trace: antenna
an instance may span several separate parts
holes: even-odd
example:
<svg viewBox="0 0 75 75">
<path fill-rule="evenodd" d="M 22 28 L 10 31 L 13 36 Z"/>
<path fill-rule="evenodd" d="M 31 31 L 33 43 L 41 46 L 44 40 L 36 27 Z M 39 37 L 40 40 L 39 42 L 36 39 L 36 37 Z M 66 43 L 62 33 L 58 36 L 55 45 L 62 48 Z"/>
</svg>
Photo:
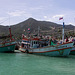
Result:
<svg viewBox="0 0 75 75">
<path fill-rule="evenodd" d="M 74 26 L 75 24 L 75 16 L 74 18 Z M 74 34 L 75 32 L 75 25 L 74 27 Z"/>
</svg>

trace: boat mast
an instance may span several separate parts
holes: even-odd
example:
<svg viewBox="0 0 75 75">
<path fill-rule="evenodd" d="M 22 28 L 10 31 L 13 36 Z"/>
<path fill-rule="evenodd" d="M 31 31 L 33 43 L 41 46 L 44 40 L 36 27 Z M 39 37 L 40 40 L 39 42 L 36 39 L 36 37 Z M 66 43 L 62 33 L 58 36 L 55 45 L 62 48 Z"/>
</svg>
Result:
<svg viewBox="0 0 75 75">
<path fill-rule="evenodd" d="M 9 25 L 9 27 L 10 36 L 11 42 L 12 40 L 11 29 Z"/>
<path fill-rule="evenodd" d="M 63 23 L 62 34 L 62 44 L 64 41 L 64 21 L 63 17 L 60 17 L 59 20 L 62 20 L 63 18 Z"/>
<path fill-rule="evenodd" d="M 62 42 L 63 40 L 62 44 L 64 41 L 64 23 L 63 21 L 63 25 L 62 34 Z"/>
<path fill-rule="evenodd" d="M 10 15 L 9 17 L 9 28 L 10 38 L 12 42 L 12 40 L 11 30 L 10 25 Z"/>
</svg>

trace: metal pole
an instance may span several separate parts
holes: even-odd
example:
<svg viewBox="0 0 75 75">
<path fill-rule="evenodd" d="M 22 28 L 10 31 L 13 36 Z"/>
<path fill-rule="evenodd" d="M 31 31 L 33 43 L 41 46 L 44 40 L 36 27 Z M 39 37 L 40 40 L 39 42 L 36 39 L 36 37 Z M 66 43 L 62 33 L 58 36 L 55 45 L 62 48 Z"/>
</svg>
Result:
<svg viewBox="0 0 75 75">
<path fill-rule="evenodd" d="M 10 36 L 11 42 L 12 40 L 11 29 L 9 25 L 9 27 Z"/>
<path fill-rule="evenodd" d="M 64 23 L 63 21 L 63 25 L 62 34 L 62 40 L 64 43 Z"/>
<path fill-rule="evenodd" d="M 75 33 L 75 25 L 74 27 L 74 35 Z M 75 23 L 75 17 L 74 19 L 74 25 Z"/>
</svg>

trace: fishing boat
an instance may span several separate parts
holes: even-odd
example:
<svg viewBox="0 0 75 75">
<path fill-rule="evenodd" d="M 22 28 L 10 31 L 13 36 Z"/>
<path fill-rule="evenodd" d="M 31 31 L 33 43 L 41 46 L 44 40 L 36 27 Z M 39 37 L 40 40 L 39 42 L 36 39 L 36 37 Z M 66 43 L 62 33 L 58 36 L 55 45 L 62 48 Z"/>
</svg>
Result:
<svg viewBox="0 0 75 75">
<path fill-rule="evenodd" d="M 37 38 L 33 38 L 29 39 L 25 38 L 23 39 L 22 40 L 21 45 L 19 49 L 21 51 L 26 53 L 35 54 L 43 55 L 52 56 L 68 56 L 73 46 L 73 42 L 71 42 L 60 44 L 55 45 L 52 41 L 50 46 L 47 41 L 42 41 L 41 39 Z"/>
<path fill-rule="evenodd" d="M 0 52 L 14 52 L 15 48 L 15 44 L 16 44 L 14 40 L 12 38 L 11 32 L 11 28 L 9 26 L 9 30 L 10 34 L 9 36 L 1 36 L 0 39 L 4 39 L 7 40 L 5 39 L 10 37 L 10 40 L 8 41 L 2 41 L 2 43 L 0 43 Z"/>
<path fill-rule="evenodd" d="M 8 42 L 0 43 L 0 52 L 14 52 L 15 46 L 15 42 L 13 41 Z"/>
</svg>

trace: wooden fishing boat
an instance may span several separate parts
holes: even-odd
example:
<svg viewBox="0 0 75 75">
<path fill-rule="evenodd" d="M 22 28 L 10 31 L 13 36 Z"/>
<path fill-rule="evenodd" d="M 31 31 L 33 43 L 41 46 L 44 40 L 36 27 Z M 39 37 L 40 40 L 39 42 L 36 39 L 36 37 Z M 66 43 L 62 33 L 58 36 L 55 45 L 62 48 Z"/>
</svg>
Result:
<svg viewBox="0 0 75 75">
<path fill-rule="evenodd" d="M 44 45 L 40 44 L 41 42 L 42 41 L 38 38 L 28 39 L 26 38 L 22 40 L 22 44 L 19 49 L 20 51 L 28 53 L 37 54 L 41 55 L 54 56 L 68 56 L 73 46 L 73 42 L 70 42 L 57 45 L 48 45 L 48 44 L 46 41 Z M 54 43 L 52 42 L 51 42 L 52 44 Z"/>
<path fill-rule="evenodd" d="M 15 46 L 15 41 L 12 41 L 8 42 L 0 43 L 0 52 L 14 52 Z"/>
<path fill-rule="evenodd" d="M 12 39 L 11 30 L 11 28 L 9 28 L 10 36 L 1 36 L 0 39 L 3 39 L 7 40 L 5 39 L 10 37 L 10 40 L 8 41 L 2 41 L 2 43 L 0 43 L 0 52 L 14 52 L 15 48 L 15 46 L 16 42 Z"/>
</svg>

